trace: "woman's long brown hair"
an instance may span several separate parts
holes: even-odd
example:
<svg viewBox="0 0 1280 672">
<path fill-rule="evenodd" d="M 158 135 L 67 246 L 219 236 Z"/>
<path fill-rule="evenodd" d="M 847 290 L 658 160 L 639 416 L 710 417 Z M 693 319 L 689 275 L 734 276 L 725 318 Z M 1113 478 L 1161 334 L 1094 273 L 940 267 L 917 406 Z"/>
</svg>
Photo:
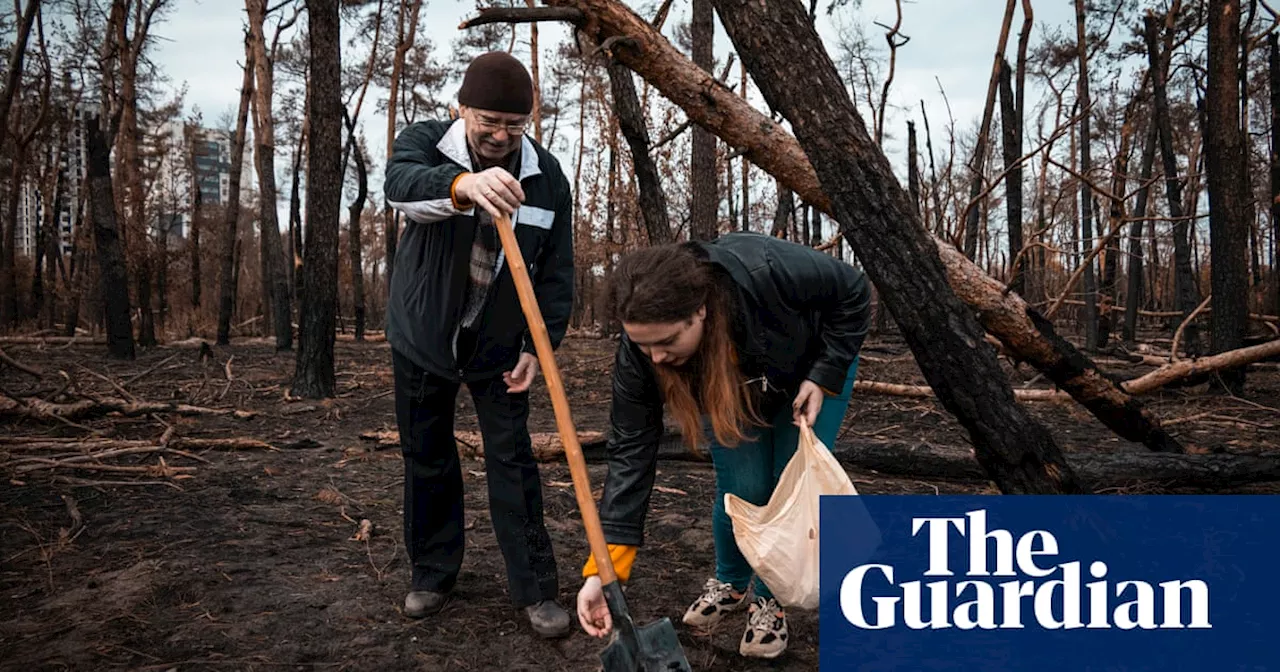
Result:
<svg viewBox="0 0 1280 672">
<path fill-rule="evenodd" d="M 730 331 L 730 303 L 709 264 L 698 258 L 691 243 L 663 245 L 639 250 L 624 257 L 615 269 L 609 294 L 615 317 L 625 324 L 663 324 L 692 320 L 699 308 L 706 307 L 703 335 L 695 354 L 681 367 L 653 364 L 665 403 L 679 426 L 686 445 L 695 450 L 703 443 L 702 414 L 708 415 L 714 437 L 721 446 L 734 447 L 747 438 L 746 429 L 752 425 L 763 425 L 743 381 Z"/>
</svg>

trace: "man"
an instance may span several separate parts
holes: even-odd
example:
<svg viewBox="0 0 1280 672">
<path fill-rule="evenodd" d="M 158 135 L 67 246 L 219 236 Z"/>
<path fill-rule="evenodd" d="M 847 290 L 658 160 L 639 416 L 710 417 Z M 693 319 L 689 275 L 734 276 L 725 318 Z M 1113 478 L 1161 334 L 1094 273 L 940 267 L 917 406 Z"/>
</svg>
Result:
<svg viewBox="0 0 1280 672">
<path fill-rule="evenodd" d="M 497 216 L 510 215 L 553 346 L 563 338 L 572 304 L 573 258 L 570 187 L 556 160 L 524 134 L 534 103 L 531 77 L 519 61 L 502 51 L 478 56 L 469 66 L 458 95 L 461 116 L 453 122 L 430 121 L 411 124 L 398 135 L 386 173 L 385 198 L 408 219 L 397 252 L 389 298 L 387 335 L 392 347 L 397 420 L 405 466 L 405 542 L 412 565 L 412 584 L 404 605 L 405 615 L 419 619 L 442 609 L 459 573 L 464 551 L 463 483 L 454 435 L 455 398 L 461 383 L 471 391 L 483 440 L 492 524 L 506 563 L 509 593 L 515 606 L 524 609 L 536 633 L 547 638 L 568 635 L 571 625 L 569 614 L 557 603 L 558 579 L 551 543 L 544 523 L 541 484 L 527 428 L 528 390 L 538 370 L 536 355 L 493 221 Z"/>
</svg>

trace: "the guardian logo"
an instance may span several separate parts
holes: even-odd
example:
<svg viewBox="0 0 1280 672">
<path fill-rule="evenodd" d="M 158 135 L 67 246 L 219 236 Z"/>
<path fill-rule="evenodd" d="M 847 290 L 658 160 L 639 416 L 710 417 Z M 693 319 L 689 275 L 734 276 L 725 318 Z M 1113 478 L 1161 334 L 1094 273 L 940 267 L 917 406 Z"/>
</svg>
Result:
<svg viewBox="0 0 1280 672">
<path fill-rule="evenodd" d="M 840 583 L 839 605 L 844 618 L 857 629 L 880 630 L 902 626 L 915 630 L 955 628 L 963 630 L 998 630 L 1037 627 L 1045 629 L 1211 629 L 1209 585 L 1202 579 L 1169 577 L 1155 585 L 1144 580 L 1111 580 L 1106 562 L 1100 559 L 1062 561 L 1057 539 L 1048 530 L 1032 530 L 1015 538 L 1011 530 L 987 529 L 986 509 L 968 511 L 964 517 L 912 517 L 911 537 L 928 540 L 928 568 L 923 577 L 941 577 L 936 580 L 906 580 L 888 564 L 862 564 L 847 572 Z M 967 567 L 953 567 L 949 557 L 950 543 L 967 543 Z"/>
</svg>

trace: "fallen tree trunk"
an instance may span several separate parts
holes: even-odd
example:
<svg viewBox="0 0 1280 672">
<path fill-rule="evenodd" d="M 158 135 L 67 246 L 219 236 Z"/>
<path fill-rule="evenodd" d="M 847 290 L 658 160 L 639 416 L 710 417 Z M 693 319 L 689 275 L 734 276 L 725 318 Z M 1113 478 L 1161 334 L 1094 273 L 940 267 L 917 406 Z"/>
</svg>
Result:
<svg viewBox="0 0 1280 672">
<path fill-rule="evenodd" d="M 1148 452 L 1113 452 L 1109 453 L 1067 453 L 1067 461 L 1085 486 L 1096 492 L 1101 489 L 1131 487 L 1142 483 L 1167 487 L 1215 489 L 1269 481 L 1280 481 L 1280 456 L 1221 454 L 1156 454 Z M 926 443 L 877 442 L 839 443 L 833 452 L 842 464 L 860 469 L 871 470 L 890 475 L 929 479 L 948 479 L 985 482 L 988 478 L 968 448 L 934 446 Z"/>
<path fill-rule="evenodd" d="M 1179 381 L 1220 371 L 1254 364 L 1270 357 L 1280 356 L 1280 339 L 1195 360 L 1182 360 L 1164 365 L 1142 376 L 1120 383 L 1125 392 L 1132 395 L 1144 394 Z M 854 392 L 913 398 L 931 398 L 935 396 L 930 386 L 894 384 L 874 381 L 855 381 Z M 1072 397 L 1064 392 L 1037 389 L 1029 390 L 1014 390 L 1016 398 L 1023 401 L 1067 401 Z"/>
<path fill-rule="evenodd" d="M 1193 360 L 1181 360 L 1164 366 L 1136 379 L 1124 383 L 1125 389 L 1133 394 L 1145 393 L 1181 379 L 1197 375 L 1201 375 L 1242 366 L 1280 355 L 1280 338 L 1260 344 Z"/>
<path fill-rule="evenodd" d="M 834 216 L 833 207 L 799 141 L 778 124 L 751 106 L 748 102 L 696 66 L 639 16 L 615 0 L 542 0 L 546 5 L 578 8 L 586 17 L 580 29 L 597 44 L 616 36 L 632 38 L 614 49 L 615 57 L 643 77 L 694 120 L 740 150 L 741 154 L 799 195 L 801 199 Z M 1057 335 L 1049 322 L 1041 318 L 1021 297 L 1008 292 L 949 244 L 935 238 L 950 285 L 959 298 L 977 310 L 983 326 L 1020 359 L 1037 368 L 1122 437 L 1158 451 L 1182 452 L 1180 444 L 1159 426 L 1158 420 L 1072 345 Z M 769 29 L 753 33 L 754 37 L 767 38 L 782 24 L 778 17 L 772 15 Z M 916 215 L 898 223 L 902 226 L 919 225 Z M 890 179 L 889 187 L 902 188 Z"/>
<path fill-rule="evenodd" d="M 927 385 L 916 385 L 896 384 L 873 381 L 857 380 L 854 386 L 854 391 L 859 393 L 910 398 L 936 398 L 933 388 Z M 1037 389 L 1013 389 L 1015 399 L 1022 401 L 1066 401 L 1072 399 L 1069 395 L 1055 390 Z"/>
</svg>

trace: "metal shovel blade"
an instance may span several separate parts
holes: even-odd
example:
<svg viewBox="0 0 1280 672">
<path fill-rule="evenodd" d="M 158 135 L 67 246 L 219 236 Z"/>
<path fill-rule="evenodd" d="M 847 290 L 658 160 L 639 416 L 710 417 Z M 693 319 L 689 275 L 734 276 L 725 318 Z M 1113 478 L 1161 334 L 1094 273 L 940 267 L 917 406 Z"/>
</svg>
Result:
<svg viewBox="0 0 1280 672">
<path fill-rule="evenodd" d="M 669 618 L 663 618 L 653 623 L 637 627 L 631 619 L 618 581 L 603 587 L 613 621 L 615 634 L 613 641 L 600 653 L 604 672 L 692 672 L 673 625 Z"/>
</svg>

